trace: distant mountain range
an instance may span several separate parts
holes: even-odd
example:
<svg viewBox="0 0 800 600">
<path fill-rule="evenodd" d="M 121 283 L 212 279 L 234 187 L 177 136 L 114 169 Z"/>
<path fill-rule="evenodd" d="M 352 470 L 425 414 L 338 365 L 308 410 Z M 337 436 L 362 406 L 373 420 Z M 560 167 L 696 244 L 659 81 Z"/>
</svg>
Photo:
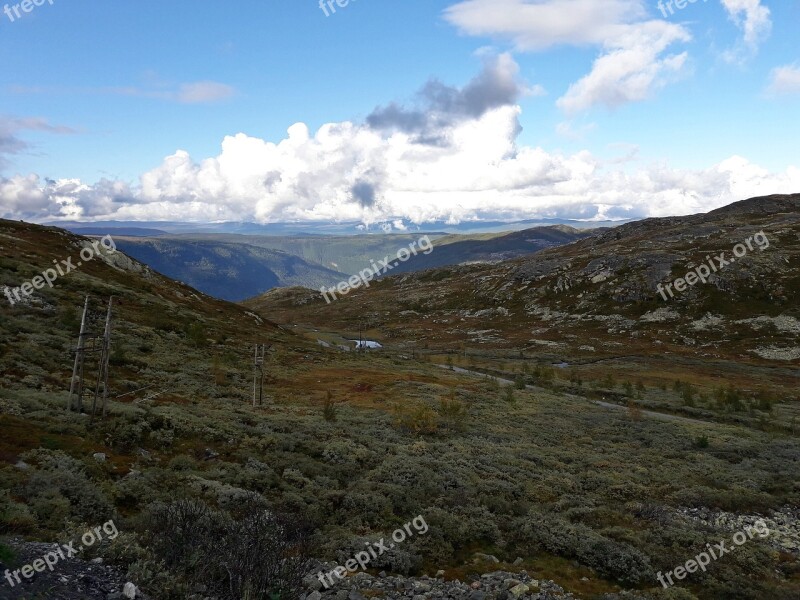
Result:
<svg viewBox="0 0 800 600">
<path fill-rule="evenodd" d="M 162 231 L 150 237 L 112 233 L 119 249 L 163 274 L 192 286 L 212 296 L 238 302 L 276 288 L 298 286 L 318 289 L 322 286 L 333 286 L 384 258 L 395 259 L 399 250 L 420 239 L 423 233 L 334 236 L 306 235 L 278 236 L 209 233 L 202 234 L 169 234 Z M 471 262 L 491 262 L 520 256 L 584 238 L 591 233 L 563 226 L 540 227 L 504 235 L 490 233 L 466 235 L 427 234 L 435 246 L 435 251 L 428 255 L 420 254 L 394 268 L 392 274 Z M 93 227 L 80 230 L 81 235 L 100 235 L 111 231 Z"/>
<path fill-rule="evenodd" d="M 73 221 L 50 221 L 42 224 L 58 227 L 84 235 L 101 235 L 110 234 L 147 236 L 163 234 L 234 234 L 268 236 L 315 235 L 379 235 L 385 233 L 427 233 L 431 234 L 458 233 L 464 234 L 509 232 L 542 226 L 567 225 L 580 230 L 619 225 L 628 221 L 583 221 L 567 219 L 542 218 L 510 222 L 498 221 L 468 221 L 456 224 L 440 221 L 429 222 L 420 225 L 396 220 L 372 224 L 368 227 L 361 222 L 351 221 L 334 223 L 317 221 L 261 224 L 245 222 L 189 223 L 173 221 L 97 221 L 92 223 Z M 401 227 L 396 226 L 400 221 Z"/>
</svg>

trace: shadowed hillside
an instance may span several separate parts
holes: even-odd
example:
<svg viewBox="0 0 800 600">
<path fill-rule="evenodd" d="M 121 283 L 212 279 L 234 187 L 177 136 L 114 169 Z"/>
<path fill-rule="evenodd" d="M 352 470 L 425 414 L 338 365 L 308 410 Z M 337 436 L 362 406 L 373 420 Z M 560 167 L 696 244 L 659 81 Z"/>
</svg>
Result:
<svg viewBox="0 0 800 600">
<path fill-rule="evenodd" d="M 214 297 L 234 301 L 248 298 L 273 288 L 297 285 L 318 288 L 323 285 L 330 285 L 346 277 L 342 273 L 310 263 L 286 253 L 244 244 L 230 244 L 205 241 L 188 241 L 160 238 L 116 237 L 118 248 L 131 256 L 168 276 L 184 282 Z"/>
</svg>

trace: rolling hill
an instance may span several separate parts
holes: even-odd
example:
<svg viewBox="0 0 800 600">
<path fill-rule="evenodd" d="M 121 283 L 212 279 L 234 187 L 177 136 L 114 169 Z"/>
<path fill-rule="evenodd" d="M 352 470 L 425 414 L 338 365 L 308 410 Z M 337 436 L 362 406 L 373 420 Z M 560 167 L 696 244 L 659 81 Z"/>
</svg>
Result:
<svg viewBox="0 0 800 600">
<path fill-rule="evenodd" d="M 112 519 L 121 533 L 114 542 L 95 546 L 84 558 L 100 557 L 150 598 L 167 600 L 230 592 L 233 577 L 217 565 L 243 548 L 240 538 L 219 525 L 211 538 L 204 526 L 221 523 L 267 548 L 286 542 L 278 526 L 256 533 L 241 518 L 247 506 L 302 526 L 308 544 L 292 547 L 293 557 L 309 557 L 309 576 L 286 581 L 282 598 L 380 597 L 410 590 L 464 597 L 476 590 L 506 596 L 519 578 L 533 594 L 603 600 L 755 598 L 796 599 L 800 535 L 797 516 L 800 441 L 791 421 L 794 364 L 789 360 L 737 354 L 736 345 L 790 347 L 795 305 L 789 291 L 796 275 L 797 210 L 787 212 L 747 213 L 672 223 L 650 222 L 639 232 L 629 229 L 496 264 L 448 268 L 390 277 L 327 307 L 297 288 L 273 291 L 256 303 L 261 317 L 247 307 L 215 299 L 160 274 L 120 251 L 77 265 L 79 253 L 93 241 L 53 228 L 0 220 L 0 294 L 32 280 L 56 262 L 74 258 L 76 268 L 14 305 L 4 300 L 0 312 L 0 570 L 17 569 L 41 549 L 21 539 L 63 542 Z M 626 271 L 616 270 L 564 310 L 522 311 L 528 302 L 553 302 L 548 290 L 564 273 L 546 271 L 548 264 L 578 274 L 611 249 L 636 266 L 635 245 L 655 242 L 661 252 L 695 247 L 698 230 L 708 231 L 708 248 L 754 228 L 765 228 L 782 263 L 766 257 L 745 267 L 756 278 L 724 290 L 754 321 L 740 324 L 733 351 L 713 346 L 678 355 L 674 341 L 664 344 L 659 371 L 618 317 L 598 322 L 609 306 L 628 306 L 614 295 Z M 65 410 L 83 297 L 91 295 L 91 331 L 98 331 L 108 296 L 114 295 L 109 415 L 105 418 Z M 770 526 L 770 539 L 755 539 L 675 595 L 663 595 L 655 574 L 672 569 L 710 541 L 724 539 L 760 517 Z M 325 591 L 316 576 L 419 516 L 428 527 L 379 557 L 369 566 L 396 574 L 388 578 L 365 572 Z M 704 370 L 712 367 L 735 384 L 751 376 L 747 391 L 783 387 L 783 398 L 743 396 L 744 412 L 728 402 L 719 410 L 697 395 L 695 408 L 684 403 L 689 383 L 700 393 Z M 88 562 L 81 569 L 39 574 L 24 590 L 32 595 L 102 599 L 108 596 Z M 342 351 L 319 342 L 351 334 L 360 318 L 385 345 L 377 354 Z M 263 403 L 253 407 L 253 344 L 267 344 Z M 641 382 L 627 391 L 620 376 L 624 357 Z M 437 365 L 449 362 L 481 375 L 463 374 Z M 597 334 L 593 350 L 570 347 Z M 261 554 L 247 576 L 269 564 Z M 661 387 L 665 374 L 684 385 Z M 513 386 L 482 373 L 514 378 Z M 570 348 L 529 342 L 531 336 Z M 570 329 L 568 315 L 586 316 Z M 563 368 L 551 366 L 556 358 L 572 361 Z M 4 579 L 0 597 L 9 597 Z"/>
<path fill-rule="evenodd" d="M 318 292 L 300 289 L 276 290 L 244 303 L 247 307 L 276 320 L 352 332 L 366 326 L 373 339 L 412 351 L 438 351 L 465 367 L 469 361 L 502 371 L 502 364 L 516 370 L 529 360 L 563 366 L 563 376 L 596 381 L 611 373 L 618 381 L 642 380 L 653 385 L 672 385 L 677 380 L 688 380 L 708 399 L 707 414 L 720 387 L 734 385 L 750 393 L 789 400 L 796 399 L 800 380 L 800 315 L 797 302 L 800 286 L 800 195 L 751 199 L 708 214 L 640 221 L 626 224 L 565 246 L 490 265 L 482 264 L 450 267 L 389 277 L 327 305 Z M 681 292 L 659 294 L 658 290 L 702 265 L 717 270 Z M 782 406 L 781 421 L 800 418 L 800 406 L 790 401 Z M 704 412 L 701 407 L 677 406 L 684 412 Z M 721 252 L 727 265 L 716 267 Z M 756 245 L 753 236 L 769 245 Z M 746 251 L 738 260 L 733 251 Z"/>
<path fill-rule="evenodd" d="M 115 241 L 120 250 L 160 272 L 215 297 L 232 301 L 238 301 L 277 287 L 300 285 L 313 288 L 333 284 L 347 277 L 343 274 L 316 264 L 311 264 L 293 255 L 248 244 L 234 244 L 211 241 L 180 240 L 166 238 L 114 237 Z"/>
</svg>

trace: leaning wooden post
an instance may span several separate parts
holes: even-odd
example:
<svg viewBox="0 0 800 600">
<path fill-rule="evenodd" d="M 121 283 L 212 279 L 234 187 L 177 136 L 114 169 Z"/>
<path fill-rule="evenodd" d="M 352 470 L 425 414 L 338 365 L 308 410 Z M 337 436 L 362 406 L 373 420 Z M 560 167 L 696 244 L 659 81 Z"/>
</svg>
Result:
<svg viewBox="0 0 800 600">
<path fill-rule="evenodd" d="M 255 345 L 255 350 L 253 368 L 254 375 L 253 394 L 253 407 L 257 406 L 256 405 L 256 397 L 257 375 L 258 351 L 258 344 Z"/>
<path fill-rule="evenodd" d="M 96 408 L 101 382 L 104 386 L 103 401 L 103 416 L 106 416 L 107 391 L 108 381 L 108 365 L 110 341 L 111 314 L 112 308 L 113 296 L 110 296 L 105 327 L 102 342 L 101 353 L 98 368 L 98 373 L 92 407 L 92 418 L 94 418 L 96 412 Z"/>
<path fill-rule="evenodd" d="M 111 319 L 113 295 L 109 299 L 109 303 L 104 340 L 105 340 L 104 380 L 103 403 L 103 417 L 106 417 L 107 413 L 108 386 L 109 374 L 111 327 Z"/>
<path fill-rule="evenodd" d="M 89 296 L 87 294 L 85 301 L 80 330 L 78 344 L 74 363 L 67 408 L 70 412 L 73 407 L 73 396 L 75 392 L 76 380 L 80 369 L 81 378 L 80 391 L 82 394 L 82 357 L 84 349 L 84 343 L 86 332 L 86 324 L 89 300 Z"/>
</svg>

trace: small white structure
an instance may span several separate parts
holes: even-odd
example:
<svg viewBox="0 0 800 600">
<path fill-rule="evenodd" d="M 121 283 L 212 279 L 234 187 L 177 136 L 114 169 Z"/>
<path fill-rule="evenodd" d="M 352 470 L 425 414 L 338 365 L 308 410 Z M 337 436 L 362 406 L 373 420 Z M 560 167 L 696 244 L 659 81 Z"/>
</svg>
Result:
<svg viewBox="0 0 800 600">
<path fill-rule="evenodd" d="M 356 350 L 365 349 L 380 349 L 383 347 L 380 343 L 373 341 L 368 341 L 366 340 L 362 341 L 356 340 L 352 340 L 355 344 Z"/>
</svg>

